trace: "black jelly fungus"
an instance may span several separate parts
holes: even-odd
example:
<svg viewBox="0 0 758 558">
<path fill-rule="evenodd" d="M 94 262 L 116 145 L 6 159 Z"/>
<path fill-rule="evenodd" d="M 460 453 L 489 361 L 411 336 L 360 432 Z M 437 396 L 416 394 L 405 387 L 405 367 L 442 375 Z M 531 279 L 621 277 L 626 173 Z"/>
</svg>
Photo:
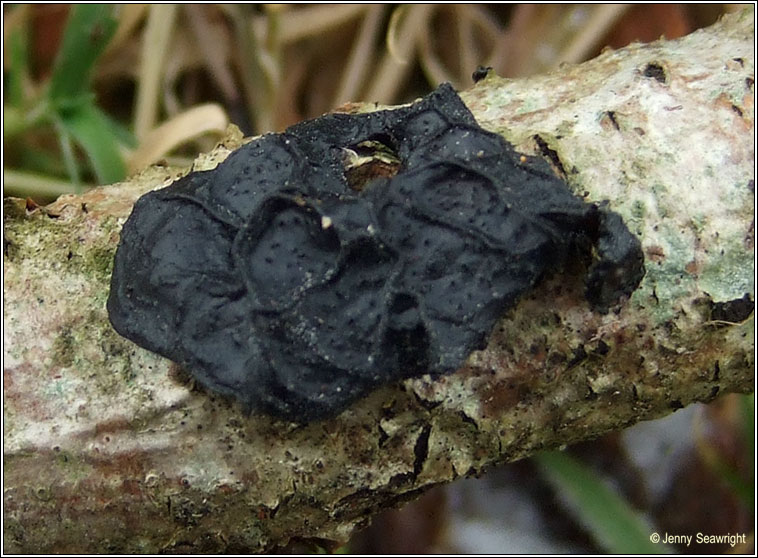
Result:
<svg viewBox="0 0 758 558">
<path fill-rule="evenodd" d="M 560 271 L 569 258 L 594 259 L 588 270 L 586 297 L 599 312 L 636 288 L 644 272 L 641 246 L 617 214 L 574 196 L 544 161 L 521 156 L 501 137 L 481 128 L 450 85 L 446 84 L 410 107 L 357 115 L 331 114 L 292 126 L 283 133 L 263 135 L 235 151 L 214 170 L 192 173 L 139 199 L 122 230 L 107 304 L 110 320 L 119 334 L 186 367 L 202 385 L 238 399 L 246 408 L 301 423 L 335 416 L 355 400 L 382 384 L 417 375 L 450 373 L 460 367 L 471 351 L 482 347 L 495 321 L 547 272 Z M 350 187 L 346 178 L 345 151 L 377 141 L 397 157 L 397 174 L 369 181 L 359 192 Z"/>
</svg>

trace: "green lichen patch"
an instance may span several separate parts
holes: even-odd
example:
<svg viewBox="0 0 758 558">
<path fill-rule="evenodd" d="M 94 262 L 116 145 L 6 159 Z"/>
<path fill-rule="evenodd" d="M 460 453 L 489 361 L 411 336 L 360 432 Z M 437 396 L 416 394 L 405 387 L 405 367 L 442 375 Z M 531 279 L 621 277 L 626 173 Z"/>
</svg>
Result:
<svg viewBox="0 0 758 558">
<path fill-rule="evenodd" d="M 63 367 L 71 367 L 74 363 L 74 354 L 76 350 L 76 346 L 75 337 L 70 326 L 64 326 L 59 329 L 59 334 L 54 338 L 51 356 L 54 366 Z"/>
</svg>

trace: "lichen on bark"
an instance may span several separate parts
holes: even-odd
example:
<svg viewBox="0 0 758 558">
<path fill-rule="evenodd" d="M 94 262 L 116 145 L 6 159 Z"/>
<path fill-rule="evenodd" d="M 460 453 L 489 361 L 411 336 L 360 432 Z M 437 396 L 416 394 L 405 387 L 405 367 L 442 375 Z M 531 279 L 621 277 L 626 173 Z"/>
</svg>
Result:
<svg viewBox="0 0 758 558">
<path fill-rule="evenodd" d="M 379 389 L 332 420 L 301 426 L 241 412 L 234 404 L 194 388 L 177 367 L 118 336 L 109 325 L 105 309 L 111 261 L 122 223 L 139 195 L 169 183 L 188 170 L 153 167 L 128 182 L 61 199 L 28 215 L 21 200 L 5 200 L 4 287 L 4 537 L 5 552 L 55 552 L 263 551 L 297 538 L 340 541 L 384 506 L 399 504 L 429 487 L 546 449 L 585 439 L 732 391 L 752 391 L 754 379 L 754 314 L 724 313 L 728 301 L 753 300 L 754 198 L 753 16 L 745 11 L 680 40 L 631 46 L 545 76 L 506 81 L 491 75 L 460 95 L 483 127 L 499 133 L 526 153 L 547 156 L 562 168 L 571 187 L 590 201 L 607 201 L 642 238 L 647 276 L 628 302 L 605 316 L 592 311 L 582 297 L 581 272 L 547 279 L 500 320 L 484 350 L 474 352 L 458 372 L 433 381 L 428 375 Z M 195 168 L 210 168 L 243 141 L 237 132 L 213 153 L 199 158 Z"/>
</svg>

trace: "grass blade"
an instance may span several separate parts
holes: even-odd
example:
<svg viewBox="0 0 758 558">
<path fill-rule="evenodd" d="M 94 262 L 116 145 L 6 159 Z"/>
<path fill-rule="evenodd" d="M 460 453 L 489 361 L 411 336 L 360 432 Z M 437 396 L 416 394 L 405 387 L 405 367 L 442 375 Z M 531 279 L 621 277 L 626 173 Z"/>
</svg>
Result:
<svg viewBox="0 0 758 558">
<path fill-rule="evenodd" d="M 573 515 L 585 528 L 602 549 L 611 553 L 636 554 L 657 554 L 673 552 L 670 548 L 661 543 L 655 544 L 650 539 L 655 531 L 621 496 L 598 479 L 596 474 L 579 461 L 564 453 L 558 452 L 546 452 L 535 457 L 544 476 L 574 513 Z"/>
<path fill-rule="evenodd" d="M 15 107 L 22 107 L 27 98 L 26 91 L 26 86 L 29 82 L 28 47 L 28 32 L 25 28 L 21 29 L 17 28 L 12 30 L 9 39 L 9 62 L 7 70 L 7 87 L 6 92 L 8 105 Z"/>
<path fill-rule="evenodd" d="M 83 103 L 72 109 L 59 114 L 59 124 L 67 133 L 71 135 L 84 150 L 89 158 L 99 183 L 106 184 L 117 182 L 124 179 L 126 175 L 126 168 L 113 132 L 111 121 L 95 106 L 89 103 Z"/>
<path fill-rule="evenodd" d="M 116 28 L 117 22 L 111 16 L 111 6 L 99 4 L 78 4 L 72 6 L 69 18 L 50 82 L 49 97 L 57 105 L 78 101 L 79 97 L 88 94 L 91 75 L 94 63 L 105 47 Z"/>
</svg>

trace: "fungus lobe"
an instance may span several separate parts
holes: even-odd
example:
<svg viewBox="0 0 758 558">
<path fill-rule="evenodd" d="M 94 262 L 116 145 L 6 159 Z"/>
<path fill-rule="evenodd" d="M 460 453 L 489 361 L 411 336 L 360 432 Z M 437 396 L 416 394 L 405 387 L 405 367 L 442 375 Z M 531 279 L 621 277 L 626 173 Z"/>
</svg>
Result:
<svg viewBox="0 0 758 558">
<path fill-rule="evenodd" d="M 450 85 L 445 84 L 412 106 L 360 115 L 330 114 L 292 126 L 283 133 L 264 135 L 238 149 L 215 169 L 190 174 L 139 199 L 122 230 L 107 305 L 111 323 L 121 335 L 184 366 L 206 387 L 238 399 L 246 408 L 301 423 L 331 417 L 379 385 L 426 373 L 437 375 L 457 370 L 472 350 L 481 348 L 496 320 L 547 272 L 560 271 L 569 257 L 595 258 L 588 270 L 585 295 L 596 310 L 603 311 L 636 288 L 644 272 L 641 245 L 616 213 L 574 196 L 543 160 L 522 157 L 501 137 L 481 128 Z M 379 144 L 398 167 L 355 190 L 346 178 L 346 159 L 368 146 Z"/>
</svg>

